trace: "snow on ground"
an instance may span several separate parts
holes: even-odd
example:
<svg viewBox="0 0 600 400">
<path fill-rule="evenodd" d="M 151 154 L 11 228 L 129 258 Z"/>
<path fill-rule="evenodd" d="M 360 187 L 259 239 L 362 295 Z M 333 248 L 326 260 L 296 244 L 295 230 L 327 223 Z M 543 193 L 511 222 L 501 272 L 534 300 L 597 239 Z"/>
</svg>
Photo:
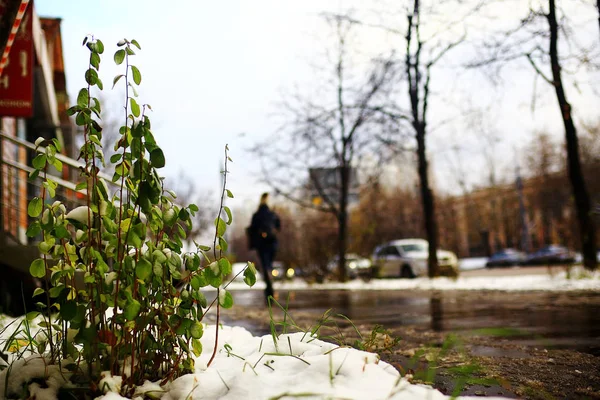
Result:
<svg viewBox="0 0 600 400">
<path fill-rule="evenodd" d="M 202 341 L 204 352 L 196 360 L 194 373 L 185 375 L 162 387 L 155 383 L 147 382 L 137 390 L 132 399 L 159 398 L 164 400 L 293 398 L 298 397 L 317 399 L 331 398 L 358 399 L 417 399 L 442 400 L 450 398 L 429 386 L 413 384 L 401 377 L 397 370 L 390 365 L 380 360 L 378 355 L 325 342 L 303 333 L 283 334 L 275 341 L 271 335 L 256 337 L 242 327 L 220 326 L 219 331 L 218 353 L 210 367 L 206 366 L 214 348 L 216 325 L 206 326 Z M 55 400 L 58 389 L 66 380 L 57 366 L 48 367 L 40 357 L 32 357 L 27 360 L 22 359 L 15 362 L 6 381 L 6 370 L 0 373 L 0 396 L 4 395 L 5 383 L 10 390 L 16 391 L 32 378 L 45 378 L 47 385 L 40 385 L 40 379 L 30 385 L 30 392 L 35 394 L 36 400 Z M 106 376 L 99 386 L 109 390 L 97 400 L 120 400 L 125 398 L 117 394 L 121 383 L 121 378 Z M 4 318 L 0 326 L 10 320 Z M 63 371 L 68 378 L 70 373 Z"/>
<path fill-rule="evenodd" d="M 300 333 L 281 335 L 276 341 L 269 335 L 260 337 L 254 336 L 242 327 L 220 326 L 217 356 L 208 368 L 207 364 L 215 345 L 215 325 L 206 326 L 202 340 L 203 354 L 196 360 L 195 373 L 182 376 L 164 387 L 148 382 L 139 388 L 134 398 L 142 399 L 145 395 L 166 400 L 221 399 L 255 399 L 304 397 L 317 399 L 328 398 L 371 399 L 421 399 L 440 400 L 449 398 L 429 386 L 410 384 L 391 365 L 379 360 L 377 355 L 349 348 L 343 348 Z M 300 281 L 276 282 L 278 290 L 329 289 L 371 290 L 423 289 L 448 290 L 559 290 L 600 290 L 600 273 L 585 273 L 579 269 L 574 269 L 569 280 L 565 272 L 549 275 L 466 277 L 456 279 L 440 278 L 434 279 L 420 278 L 409 280 L 373 280 L 367 283 L 357 280 L 343 284 L 337 283 L 310 285 Z M 45 377 L 48 381 L 46 385 L 35 383 L 29 388 L 34 391 L 38 400 L 55 400 L 57 387 L 65 381 L 57 368 L 43 368 L 43 359 L 33 357 L 28 361 L 19 361 L 14 364 L 6 380 L 7 369 L 0 373 L 0 397 L 4 396 L 5 385 L 16 389 L 33 376 Z M 19 321 L 0 315 L 0 343 L 4 343 L 18 325 Z M 122 400 L 117 393 L 120 382 L 119 377 L 106 377 L 104 382 L 115 391 L 104 394 L 99 400 Z M 244 284 L 232 283 L 228 290 L 247 288 Z M 258 282 L 253 289 L 262 290 L 264 283 Z"/>
</svg>

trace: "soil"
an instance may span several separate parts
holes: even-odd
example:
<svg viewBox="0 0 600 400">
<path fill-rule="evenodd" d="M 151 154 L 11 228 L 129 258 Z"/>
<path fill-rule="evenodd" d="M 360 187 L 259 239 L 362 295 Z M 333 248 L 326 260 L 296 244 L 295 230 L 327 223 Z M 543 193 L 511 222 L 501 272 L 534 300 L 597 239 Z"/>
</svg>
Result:
<svg viewBox="0 0 600 400">
<path fill-rule="evenodd" d="M 503 331 L 463 335 L 436 332 L 427 328 L 406 326 L 389 331 L 370 325 L 353 326 L 349 321 L 328 319 L 320 331 L 320 336 L 325 340 L 360 348 L 379 354 L 382 360 L 391 364 L 404 376 L 416 383 L 427 383 L 448 395 L 493 396 L 537 400 L 566 399 L 600 399 L 600 356 L 572 350 L 559 350 L 520 344 Z M 245 326 L 256 335 L 269 332 L 269 312 L 264 308 L 237 305 L 223 315 L 224 322 Z M 292 317 L 297 328 L 289 328 L 290 331 L 310 329 L 318 324 L 321 316 L 301 311 L 295 311 Z M 283 314 L 275 315 L 274 321 L 283 321 Z M 363 337 L 360 341 L 357 329 Z"/>
</svg>

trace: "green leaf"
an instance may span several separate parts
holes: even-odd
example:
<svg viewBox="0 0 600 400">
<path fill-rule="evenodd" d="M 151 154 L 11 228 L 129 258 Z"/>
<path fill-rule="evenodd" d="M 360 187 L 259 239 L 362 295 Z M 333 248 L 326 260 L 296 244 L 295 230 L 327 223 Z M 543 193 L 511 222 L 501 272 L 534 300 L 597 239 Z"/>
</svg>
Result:
<svg viewBox="0 0 600 400">
<path fill-rule="evenodd" d="M 208 303 L 206 298 L 203 292 L 199 291 L 198 291 L 194 293 L 193 296 L 197 301 L 199 305 L 203 308 L 204 308 L 208 307 Z M 202 310 L 198 309 L 199 314 L 201 315 L 201 311 Z"/>
<path fill-rule="evenodd" d="M 218 288 L 222 283 L 222 275 L 220 274 L 215 273 L 212 269 L 213 268 L 205 268 L 203 272 L 204 277 L 208 283 L 210 285 L 215 288 Z"/>
<path fill-rule="evenodd" d="M 30 274 L 34 277 L 41 278 L 45 277 L 46 273 L 46 271 L 45 264 L 43 259 L 38 258 L 31 263 L 30 268 Z"/>
<path fill-rule="evenodd" d="M 231 293 L 223 289 L 220 293 L 219 296 L 219 302 L 222 307 L 226 309 L 228 309 L 232 307 L 234 302 Z"/>
<path fill-rule="evenodd" d="M 81 107 L 77 106 L 73 106 L 73 107 L 68 108 L 66 112 L 68 116 L 72 116 L 74 115 L 81 110 Z"/>
<path fill-rule="evenodd" d="M 46 240 L 47 241 L 41 241 L 38 245 L 38 249 L 44 254 L 48 254 L 54 245 L 55 241 L 54 237 L 50 236 L 48 236 Z"/>
<path fill-rule="evenodd" d="M 53 159 L 52 164 L 58 172 L 62 172 L 63 165 L 61 161 L 56 158 Z"/>
<path fill-rule="evenodd" d="M 214 222 L 217 229 L 217 235 L 219 236 L 223 236 L 226 230 L 226 224 L 223 220 L 223 219 L 219 217 L 215 219 L 215 222 Z"/>
<path fill-rule="evenodd" d="M 55 190 L 56 186 L 52 185 L 52 184 L 49 178 L 48 179 L 45 183 L 44 181 L 42 185 L 48 192 L 50 197 L 55 197 Z"/>
<path fill-rule="evenodd" d="M 46 164 L 47 158 L 45 154 L 38 154 L 32 161 L 32 163 L 33 167 L 40 170 L 44 168 Z"/>
<path fill-rule="evenodd" d="M 150 160 L 151 162 L 153 167 L 158 168 L 163 168 L 165 165 L 165 157 L 163 151 L 159 148 L 155 148 L 150 154 Z"/>
<path fill-rule="evenodd" d="M 96 46 L 97 53 L 102 54 L 104 51 L 104 46 L 102 41 L 98 39 L 96 42 Z"/>
<path fill-rule="evenodd" d="M 45 293 L 45 290 L 41 288 L 36 288 L 33 293 L 32 297 L 34 297 L 42 294 Z"/>
<path fill-rule="evenodd" d="M 134 39 L 132 39 L 130 43 L 134 45 L 140 50 L 141 50 L 141 48 L 138 42 Z"/>
<path fill-rule="evenodd" d="M 26 232 L 26 236 L 30 238 L 36 237 L 36 236 L 40 234 L 42 229 L 40 225 L 39 221 L 35 221 L 31 223 Z"/>
<path fill-rule="evenodd" d="M 249 286 L 253 286 L 256 282 L 256 270 L 254 265 L 252 262 L 248 262 L 243 274 L 244 276 L 244 282 Z"/>
<path fill-rule="evenodd" d="M 226 213 L 228 218 L 227 223 L 227 225 L 231 225 L 232 221 L 233 221 L 232 214 L 232 213 L 229 207 L 228 206 L 224 206 L 223 208 L 225 212 Z"/>
<path fill-rule="evenodd" d="M 78 183 L 76 186 L 76 190 L 80 190 L 88 188 L 87 187 L 87 181 L 85 181 Z"/>
<path fill-rule="evenodd" d="M 77 302 L 73 300 L 70 300 L 61 305 L 60 312 L 61 317 L 66 321 L 70 321 L 76 316 L 77 312 Z"/>
<path fill-rule="evenodd" d="M 34 197 L 30 202 L 28 206 L 28 215 L 33 218 L 34 218 L 38 217 L 41 213 L 43 208 L 43 203 L 41 199 L 37 197 Z"/>
<path fill-rule="evenodd" d="M 88 119 L 86 115 L 83 111 L 77 113 L 75 121 L 77 126 L 83 126 L 87 123 Z"/>
<path fill-rule="evenodd" d="M 133 77 L 133 81 L 138 85 L 140 85 L 141 81 L 141 74 L 139 70 L 136 66 L 132 65 L 131 64 L 131 68 Z"/>
<path fill-rule="evenodd" d="M 110 158 L 110 162 L 113 164 L 121 160 L 122 154 L 120 153 L 115 153 L 117 154 L 113 154 Z"/>
<path fill-rule="evenodd" d="M 91 53 L 90 59 L 90 63 L 94 68 L 99 69 L 100 59 L 99 55 L 96 53 Z"/>
<path fill-rule="evenodd" d="M 54 145 L 55 146 L 57 151 L 60 152 L 61 150 L 61 146 L 60 142 L 57 138 L 53 138 L 52 141 Z"/>
<path fill-rule="evenodd" d="M 226 189 L 226 191 L 227 197 L 232 198 L 234 198 L 233 193 L 228 189 Z"/>
<path fill-rule="evenodd" d="M 54 234 L 57 239 L 66 239 L 71 237 L 70 233 L 64 225 L 57 225 L 54 229 Z"/>
<path fill-rule="evenodd" d="M 192 351 L 195 356 L 198 357 L 201 355 L 203 348 L 202 350 L 202 345 L 200 340 L 196 339 L 192 339 Z"/>
<path fill-rule="evenodd" d="M 200 339 L 203 335 L 203 328 L 202 324 L 196 321 L 194 321 L 190 327 L 189 329 L 191 337 L 195 339 Z"/>
<path fill-rule="evenodd" d="M 58 285 L 53 287 L 49 289 L 48 294 L 49 294 L 51 298 L 55 298 L 59 297 L 65 288 L 64 284 L 58 284 Z"/>
<path fill-rule="evenodd" d="M 201 286 L 202 283 L 206 283 L 201 281 L 203 280 L 203 277 L 201 275 L 194 275 L 190 281 L 190 284 L 193 290 L 199 290 Z"/>
<path fill-rule="evenodd" d="M 219 243 L 219 247 L 221 251 L 226 253 L 228 249 L 228 244 L 226 240 L 224 238 L 220 237 L 218 239 Z"/>
<path fill-rule="evenodd" d="M 118 81 L 123 77 L 125 76 L 122 74 L 120 75 L 118 75 L 114 77 L 113 82 L 113 90 L 115 86 Z"/>
<path fill-rule="evenodd" d="M 41 314 L 40 313 L 39 311 L 31 311 L 26 314 L 26 318 L 29 322 L 30 321 L 34 319 Z M 35 297 L 35 294 L 34 295 Z"/>
<path fill-rule="evenodd" d="M 39 175 L 40 171 L 40 170 L 35 169 L 37 170 L 33 170 L 29 175 L 29 178 L 27 178 L 31 181 L 35 180 Z"/>
<path fill-rule="evenodd" d="M 228 259 L 224 257 L 223 257 L 218 260 L 219 268 L 221 272 L 221 274 L 225 276 L 230 274 L 232 271 L 232 267 Z"/>
<path fill-rule="evenodd" d="M 133 300 L 127 304 L 124 310 L 124 315 L 127 320 L 132 321 L 136 319 L 139 314 L 141 309 L 141 305 L 137 300 Z"/>
<path fill-rule="evenodd" d="M 124 60 L 126 54 L 124 49 L 120 49 L 116 51 L 114 55 L 114 60 L 117 65 L 120 65 Z"/>
<path fill-rule="evenodd" d="M 184 208 L 183 208 L 179 211 L 178 216 L 178 218 L 183 221 L 187 221 L 189 218 L 189 212 Z"/>
<path fill-rule="evenodd" d="M 89 99 L 89 94 L 87 88 L 83 88 L 79 91 L 77 99 L 77 104 L 81 107 L 87 107 Z"/>
<path fill-rule="evenodd" d="M 151 274 L 152 270 L 152 266 L 150 262 L 146 259 L 142 258 L 137 262 L 135 270 L 136 275 L 139 279 L 146 280 Z"/>
<path fill-rule="evenodd" d="M 134 98 L 130 98 L 130 106 L 132 113 L 135 117 L 139 117 L 140 113 L 140 108 Z"/>
<path fill-rule="evenodd" d="M 98 79 L 98 75 L 95 69 L 91 68 L 89 68 L 85 73 L 85 78 L 86 82 L 90 85 L 94 85 L 96 84 Z"/>
<path fill-rule="evenodd" d="M 136 248 L 136 249 L 140 249 L 142 247 L 143 243 L 142 238 L 139 237 L 134 231 L 130 231 L 127 236 L 127 244 L 132 246 Z"/>
</svg>

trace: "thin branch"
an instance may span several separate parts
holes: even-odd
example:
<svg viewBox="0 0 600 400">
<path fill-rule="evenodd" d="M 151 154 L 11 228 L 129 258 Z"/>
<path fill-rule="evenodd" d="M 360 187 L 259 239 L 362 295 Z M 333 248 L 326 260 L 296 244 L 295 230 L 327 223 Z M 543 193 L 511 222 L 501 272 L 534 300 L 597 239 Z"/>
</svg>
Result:
<svg viewBox="0 0 600 400">
<path fill-rule="evenodd" d="M 552 85 L 554 85 L 553 81 L 545 75 L 537 65 L 533 59 L 530 53 L 526 53 L 525 56 L 538 75 L 542 78 L 548 83 Z"/>
</svg>

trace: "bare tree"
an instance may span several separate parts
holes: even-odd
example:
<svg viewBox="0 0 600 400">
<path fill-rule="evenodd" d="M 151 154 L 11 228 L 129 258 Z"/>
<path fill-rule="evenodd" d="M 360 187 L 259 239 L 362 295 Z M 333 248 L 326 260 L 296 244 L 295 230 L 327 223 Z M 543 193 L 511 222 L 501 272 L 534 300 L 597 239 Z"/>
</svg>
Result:
<svg viewBox="0 0 600 400">
<path fill-rule="evenodd" d="M 565 135 L 568 175 L 572 190 L 579 227 L 584 265 L 587 269 L 594 270 L 597 266 L 595 225 L 591 212 L 591 204 L 581 165 L 578 134 L 573 116 L 573 108 L 567 98 L 564 80 L 566 69 L 571 77 L 580 69 L 590 67 L 597 70 L 597 44 L 582 44 L 581 37 L 577 37 L 575 23 L 570 19 L 574 14 L 575 7 L 590 7 L 590 4 L 579 5 L 574 2 L 563 2 L 563 8 L 558 8 L 555 0 L 542 0 L 536 9 L 531 2 L 526 15 L 517 26 L 485 41 L 484 46 L 488 54 L 470 65 L 479 67 L 494 65 L 499 69 L 510 61 L 525 60 L 533 69 L 536 75 L 551 86 L 554 90 L 563 124 Z M 559 44 L 565 50 L 564 54 L 559 53 Z M 583 41 L 588 40 L 584 36 Z"/>
<path fill-rule="evenodd" d="M 354 21 L 346 15 L 324 15 L 326 20 L 335 33 L 335 48 L 326 68 L 328 77 L 323 85 L 317 85 L 309 96 L 298 95 L 288 98 L 285 103 L 285 123 L 275 136 L 265 142 L 257 144 L 254 149 L 262 160 L 264 179 L 276 192 L 301 205 L 334 215 L 337 222 L 337 233 L 338 275 L 340 280 L 346 280 L 345 257 L 348 240 L 348 207 L 353 175 L 364 166 L 370 164 L 372 172 L 382 165 L 381 159 L 390 156 L 385 145 L 395 142 L 398 131 L 398 120 L 404 118 L 394 107 L 390 107 L 390 90 L 396 71 L 390 57 L 371 59 L 361 71 L 361 61 L 353 59 L 350 53 L 353 49 L 350 43 L 353 32 Z M 323 182 L 323 174 L 307 173 L 310 171 L 330 171 L 336 175 L 332 182 Z M 317 193 L 318 202 L 310 202 L 308 192 Z"/>
<path fill-rule="evenodd" d="M 568 172 L 574 195 L 581 236 L 584 265 L 587 269 L 593 270 L 597 268 L 596 242 L 594 222 L 591 215 L 591 206 L 580 162 L 579 149 L 577 131 L 573 120 L 571 106 L 567 99 L 563 84 L 560 60 L 558 50 L 558 41 L 559 29 L 556 14 L 555 0 L 549 0 L 549 10 L 547 18 L 550 33 L 549 53 L 553 80 L 546 80 L 554 86 L 558 103 L 561 113 L 565 130 L 567 153 Z"/>
<path fill-rule="evenodd" d="M 420 183 L 426 237 L 429 243 L 428 272 L 429 277 L 439 276 L 438 258 L 437 260 L 438 234 L 435 211 L 435 198 L 429 182 L 429 166 L 426 147 L 428 111 L 431 79 L 433 67 L 451 50 L 464 40 L 464 36 L 454 41 L 450 41 L 442 45 L 438 43 L 430 50 L 428 58 L 424 53 L 428 43 L 421 33 L 422 25 L 422 8 L 419 0 L 412 0 L 412 9 L 407 14 L 408 26 L 406 30 L 406 40 L 405 69 L 408 86 L 408 93 L 410 102 L 411 118 L 411 124 L 414 131 L 417 144 L 417 165 Z"/>
</svg>

